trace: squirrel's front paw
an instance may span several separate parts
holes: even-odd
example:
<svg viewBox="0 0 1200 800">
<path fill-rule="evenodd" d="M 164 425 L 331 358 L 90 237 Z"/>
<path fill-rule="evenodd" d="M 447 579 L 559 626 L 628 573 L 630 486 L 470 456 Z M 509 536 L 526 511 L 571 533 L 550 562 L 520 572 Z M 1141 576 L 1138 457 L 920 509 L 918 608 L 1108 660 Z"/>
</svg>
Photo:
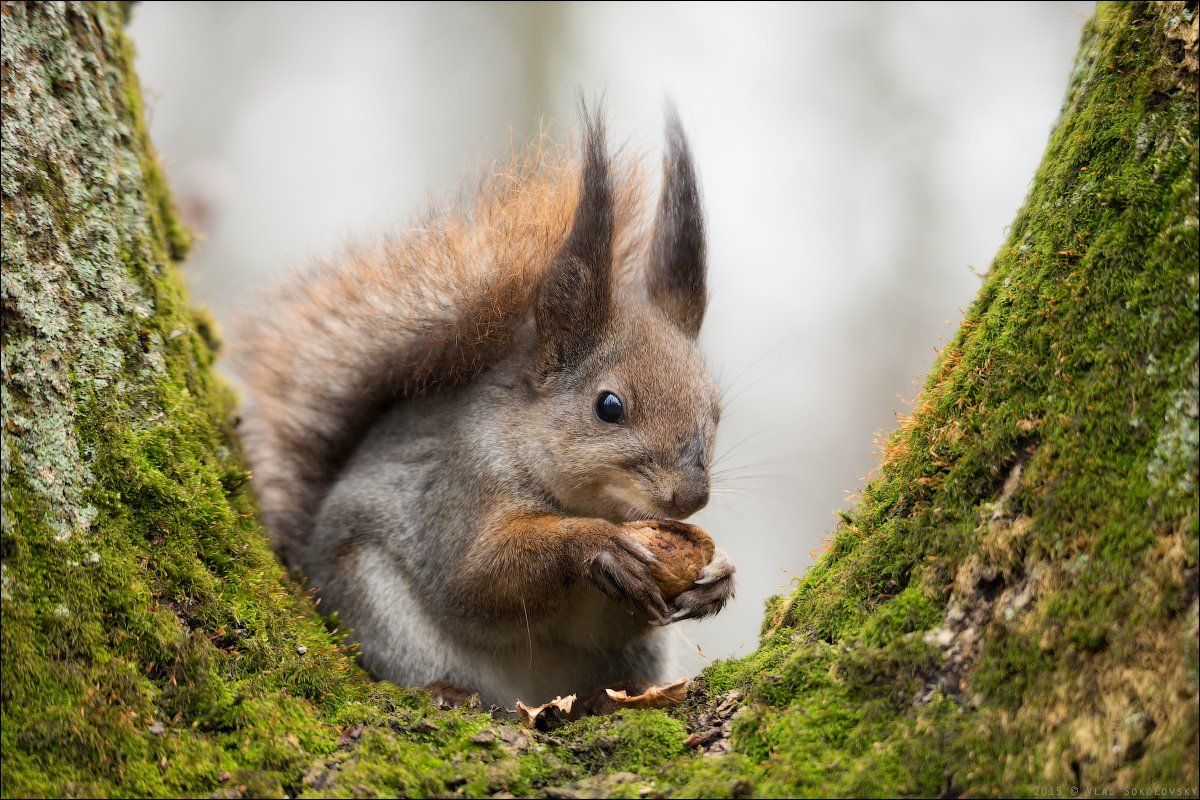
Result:
<svg viewBox="0 0 1200 800">
<path fill-rule="evenodd" d="M 649 549 L 624 532 L 618 532 L 586 560 L 587 575 L 598 588 L 633 613 L 642 614 L 654 622 L 665 624 L 670 613 L 670 609 L 651 573 L 651 568 L 659 562 Z"/>
<path fill-rule="evenodd" d="M 678 595 L 673 601 L 669 622 L 674 622 L 686 619 L 697 619 L 713 615 L 720 611 L 735 594 L 734 575 L 737 569 L 724 551 L 717 549 L 694 583 L 692 588 Z"/>
</svg>

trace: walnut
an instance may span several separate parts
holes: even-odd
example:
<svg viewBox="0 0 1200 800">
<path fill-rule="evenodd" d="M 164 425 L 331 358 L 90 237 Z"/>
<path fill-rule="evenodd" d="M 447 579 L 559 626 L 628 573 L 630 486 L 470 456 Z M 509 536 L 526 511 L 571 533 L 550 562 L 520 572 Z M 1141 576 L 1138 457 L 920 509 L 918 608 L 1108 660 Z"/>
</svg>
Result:
<svg viewBox="0 0 1200 800">
<path fill-rule="evenodd" d="M 651 574 L 668 602 L 691 588 L 703 569 L 710 562 L 715 550 L 712 540 L 704 530 L 696 526 L 673 520 L 654 519 L 629 523 L 625 526 L 633 536 L 657 557 L 659 564 L 651 569 Z"/>
</svg>

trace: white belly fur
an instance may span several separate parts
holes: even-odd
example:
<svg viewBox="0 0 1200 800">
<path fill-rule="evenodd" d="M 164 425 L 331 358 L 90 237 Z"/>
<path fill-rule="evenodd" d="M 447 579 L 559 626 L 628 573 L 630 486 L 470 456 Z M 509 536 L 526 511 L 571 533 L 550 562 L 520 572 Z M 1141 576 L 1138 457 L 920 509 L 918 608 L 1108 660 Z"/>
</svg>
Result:
<svg viewBox="0 0 1200 800">
<path fill-rule="evenodd" d="M 559 611 L 550 617 L 521 624 L 514 630 L 495 630 L 496 647 L 472 649 L 448 636 L 412 597 L 402 578 L 382 560 L 371 558 L 368 551 L 359 551 L 357 571 L 364 582 L 361 595 L 371 600 L 373 624 L 363 626 L 361 643 L 365 662 L 379 677 L 404 685 L 421 686 L 436 680 L 449 680 L 479 693 L 484 704 L 513 708 L 518 698 L 527 704 L 543 703 L 559 695 L 584 692 L 621 679 L 636 677 L 657 681 L 672 672 L 674 659 L 665 629 L 640 626 L 619 606 L 593 587 L 581 584 L 572 589 Z M 651 674 L 627 674 L 643 663 L 645 650 L 657 651 L 659 668 Z"/>
</svg>

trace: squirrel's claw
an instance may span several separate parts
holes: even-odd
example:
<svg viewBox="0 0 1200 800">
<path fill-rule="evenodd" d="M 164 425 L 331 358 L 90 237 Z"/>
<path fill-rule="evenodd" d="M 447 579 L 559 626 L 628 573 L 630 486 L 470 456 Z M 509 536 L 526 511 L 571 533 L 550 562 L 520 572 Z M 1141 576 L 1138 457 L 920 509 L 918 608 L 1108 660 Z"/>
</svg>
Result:
<svg viewBox="0 0 1200 800">
<path fill-rule="evenodd" d="M 694 587 L 675 598 L 673 602 L 674 608 L 669 618 L 669 622 L 675 622 L 687 619 L 698 619 L 717 614 L 734 595 L 736 591 L 734 577 L 736 568 L 725 552 L 718 549 L 694 583 Z"/>
<path fill-rule="evenodd" d="M 698 586 L 708 585 L 732 576 L 736 572 L 736 568 L 729 557 L 723 550 L 717 549 L 708 563 L 702 570 L 694 584 Z"/>
<path fill-rule="evenodd" d="M 633 612 L 645 614 L 653 623 L 666 624 L 671 611 L 657 584 L 651 576 L 649 567 L 657 562 L 655 556 L 642 544 L 623 534 L 614 538 L 610 546 L 600 551 L 590 560 L 589 571 L 592 582 L 606 594 Z"/>
</svg>

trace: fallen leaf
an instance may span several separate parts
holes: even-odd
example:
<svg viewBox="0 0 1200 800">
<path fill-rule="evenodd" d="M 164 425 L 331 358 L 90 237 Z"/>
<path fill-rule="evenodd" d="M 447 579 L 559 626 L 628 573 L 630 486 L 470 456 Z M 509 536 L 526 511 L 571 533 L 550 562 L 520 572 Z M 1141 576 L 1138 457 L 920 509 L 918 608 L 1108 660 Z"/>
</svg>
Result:
<svg viewBox="0 0 1200 800">
<path fill-rule="evenodd" d="M 651 709 L 671 707 L 679 704 L 684 700 L 689 679 L 682 678 L 663 686 L 650 686 L 643 693 L 631 696 L 624 690 L 605 689 L 608 696 L 622 707 L 637 709 Z"/>
<path fill-rule="evenodd" d="M 565 697 L 557 697 L 548 703 L 542 705 L 531 707 L 518 700 L 516 706 L 522 724 L 531 729 L 547 730 L 565 721 L 570 714 L 576 699 L 576 695 L 572 694 Z"/>
<path fill-rule="evenodd" d="M 435 681 L 425 686 L 424 690 L 431 696 L 436 707 L 442 710 L 461 707 L 465 707 L 478 710 L 481 706 L 479 695 L 459 685 L 444 681 Z"/>
</svg>

